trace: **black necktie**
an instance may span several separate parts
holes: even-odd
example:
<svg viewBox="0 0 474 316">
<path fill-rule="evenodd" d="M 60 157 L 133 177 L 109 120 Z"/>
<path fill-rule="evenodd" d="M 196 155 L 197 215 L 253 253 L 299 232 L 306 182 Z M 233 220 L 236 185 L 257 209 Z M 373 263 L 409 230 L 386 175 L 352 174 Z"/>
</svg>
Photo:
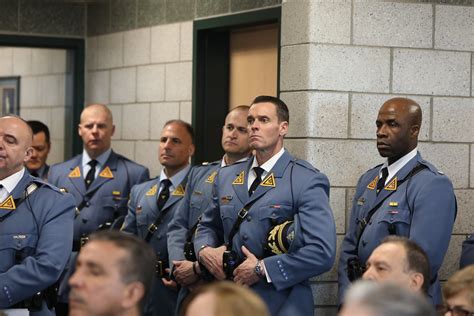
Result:
<svg viewBox="0 0 474 316">
<path fill-rule="evenodd" d="M 85 180 L 85 182 L 86 188 L 87 190 L 94 180 L 95 177 L 96 167 L 98 163 L 96 160 L 92 160 L 88 162 L 88 164 L 90 167 L 90 169 L 87 174 Z"/>
<path fill-rule="evenodd" d="M 37 171 L 33 171 L 29 174 L 31 174 L 31 176 L 35 177 L 39 177 L 39 175 Z"/>
<path fill-rule="evenodd" d="M 169 179 L 165 179 L 161 181 L 162 185 L 162 189 L 161 190 L 158 198 L 157 203 L 158 210 L 162 210 L 165 204 L 169 197 L 170 193 L 170 187 L 172 184 L 170 180 Z"/>
<path fill-rule="evenodd" d="M 377 194 L 379 194 L 381 190 L 385 187 L 385 183 L 388 176 L 388 170 L 385 166 L 381 171 L 382 171 L 382 177 L 378 180 L 377 185 Z"/>
<path fill-rule="evenodd" d="M 259 167 L 254 167 L 253 169 L 256 175 L 256 177 L 254 181 L 252 183 L 249 190 L 249 197 L 252 195 L 257 188 L 259 184 L 260 184 L 262 180 L 261 177 L 264 171 L 265 170 Z"/>
</svg>

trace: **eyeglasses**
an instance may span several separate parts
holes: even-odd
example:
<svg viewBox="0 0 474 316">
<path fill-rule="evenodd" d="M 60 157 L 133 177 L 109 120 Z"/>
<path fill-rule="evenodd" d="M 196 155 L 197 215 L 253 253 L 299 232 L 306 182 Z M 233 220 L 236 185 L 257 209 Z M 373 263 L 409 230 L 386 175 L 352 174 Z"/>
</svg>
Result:
<svg viewBox="0 0 474 316">
<path fill-rule="evenodd" d="M 448 305 L 438 305 L 436 308 L 438 315 L 445 315 L 445 313 L 449 312 L 454 316 L 473 316 L 474 314 L 474 312 L 469 311 L 462 308 L 458 306 L 451 307 Z"/>
</svg>

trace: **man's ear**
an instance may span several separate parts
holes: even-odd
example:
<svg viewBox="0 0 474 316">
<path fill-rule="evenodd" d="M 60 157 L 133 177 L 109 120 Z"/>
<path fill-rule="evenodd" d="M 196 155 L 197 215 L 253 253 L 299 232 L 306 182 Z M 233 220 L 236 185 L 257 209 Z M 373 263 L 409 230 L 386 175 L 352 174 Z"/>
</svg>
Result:
<svg viewBox="0 0 474 316">
<path fill-rule="evenodd" d="M 31 146 L 27 148 L 25 152 L 25 156 L 23 160 L 24 164 L 25 163 L 30 160 L 31 157 L 33 153 L 33 149 L 34 150 Z"/>
<path fill-rule="evenodd" d="M 424 282 L 425 282 L 423 274 L 418 272 L 411 272 L 410 276 L 411 278 L 411 285 L 410 283 L 411 288 L 417 291 L 421 291 L 421 290 L 423 287 Z"/>
<path fill-rule="evenodd" d="M 413 138 L 418 138 L 418 137 L 420 130 L 420 125 L 412 125 L 411 128 L 410 132 L 410 136 Z"/>
<path fill-rule="evenodd" d="M 284 122 L 280 122 L 280 136 L 286 136 L 286 135 L 288 132 L 289 123 L 286 121 L 282 121 Z"/>
<path fill-rule="evenodd" d="M 139 302 L 143 299 L 145 294 L 145 290 L 144 285 L 140 282 L 136 282 L 129 283 L 124 290 L 123 300 L 122 298 L 121 303 L 121 304 L 124 309 L 130 309 L 134 307 L 134 306 L 138 306 Z"/>
<path fill-rule="evenodd" d="M 193 144 L 191 144 L 189 148 L 189 151 L 188 152 L 190 157 L 194 155 L 195 151 L 195 145 Z"/>
</svg>

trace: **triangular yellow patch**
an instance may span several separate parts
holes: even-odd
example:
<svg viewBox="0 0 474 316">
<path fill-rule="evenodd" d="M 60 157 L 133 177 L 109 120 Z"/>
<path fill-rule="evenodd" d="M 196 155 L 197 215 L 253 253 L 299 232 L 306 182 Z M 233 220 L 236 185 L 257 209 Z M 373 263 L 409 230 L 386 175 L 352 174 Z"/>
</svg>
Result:
<svg viewBox="0 0 474 316">
<path fill-rule="evenodd" d="M 276 185 L 275 179 L 273 173 L 270 174 L 270 175 L 266 177 L 267 178 L 263 180 L 260 185 L 263 186 L 271 187 L 275 187 Z"/>
<path fill-rule="evenodd" d="M 180 184 L 172 193 L 173 196 L 184 196 L 185 192 L 185 191 L 184 187 Z"/>
<path fill-rule="evenodd" d="M 378 176 L 376 176 L 374 180 L 368 184 L 367 188 L 371 190 L 373 190 L 377 187 L 376 186 L 378 180 Z"/>
<path fill-rule="evenodd" d="M 391 182 L 387 184 L 384 189 L 390 191 L 395 191 L 397 188 L 397 177 L 396 177 L 390 181 Z"/>
<path fill-rule="evenodd" d="M 68 176 L 70 178 L 76 178 L 81 177 L 81 172 L 79 166 L 78 166 L 70 172 Z"/>
<path fill-rule="evenodd" d="M 215 178 L 216 174 L 217 176 L 217 171 L 214 171 L 206 180 L 205 182 L 208 183 L 212 184 L 214 182 Z"/>
<path fill-rule="evenodd" d="M 242 171 L 233 182 L 232 184 L 240 185 L 244 184 L 244 179 L 245 173 L 246 172 Z"/>
<path fill-rule="evenodd" d="M 156 195 L 158 187 L 156 183 L 155 185 L 148 190 L 146 194 L 146 196 L 152 196 Z"/>
<path fill-rule="evenodd" d="M 15 210 L 16 208 L 16 206 L 13 198 L 10 194 L 10 196 L 0 204 L 0 208 L 4 209 Z"/>
<path fill-rule="evenodd" d="M 113 174 L 109 167 L 108 166 L 100 172 L 99 176 L 105 178 L 114 178 Z"/>
</svg>

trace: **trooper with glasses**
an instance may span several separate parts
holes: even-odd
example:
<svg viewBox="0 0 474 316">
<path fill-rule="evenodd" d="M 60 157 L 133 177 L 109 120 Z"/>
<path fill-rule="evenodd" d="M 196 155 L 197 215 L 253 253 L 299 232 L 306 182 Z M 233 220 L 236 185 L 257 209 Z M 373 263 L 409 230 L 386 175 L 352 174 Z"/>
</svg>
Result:
<svg viewBox="0 0 474 316">
<path fill-rule="evenodd" d="M 453 274 L 443 286 L 443 295 L 445 304 L 437 307 L 439 314 L 446 316 L 470 316 L 474 315 L 474 263 Z"/>
</svg>

